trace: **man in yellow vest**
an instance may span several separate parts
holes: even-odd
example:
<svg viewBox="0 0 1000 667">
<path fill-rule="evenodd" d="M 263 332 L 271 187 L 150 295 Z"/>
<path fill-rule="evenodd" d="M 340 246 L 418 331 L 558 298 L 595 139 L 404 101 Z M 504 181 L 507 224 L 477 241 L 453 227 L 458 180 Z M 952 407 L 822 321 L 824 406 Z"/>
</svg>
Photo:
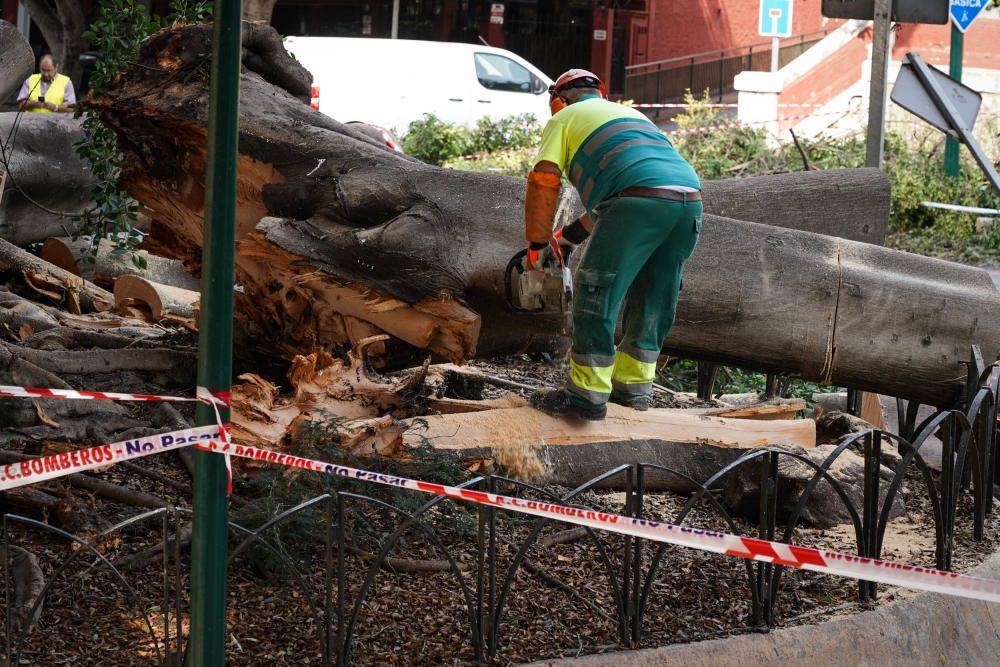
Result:
<svg viewBox="0 0 1000 667">
<path fill-rule="evenodd" d="M 38 112 L 72 112 L 76 101 L 75 93 L 71 79 L 58 73 L 58 67 L 52 55 L 47 54 L 42 56 L 39 65 L 39 73 L 32 75 L 23 83 L 17 98 L 23 111 Z"/>
</svg>

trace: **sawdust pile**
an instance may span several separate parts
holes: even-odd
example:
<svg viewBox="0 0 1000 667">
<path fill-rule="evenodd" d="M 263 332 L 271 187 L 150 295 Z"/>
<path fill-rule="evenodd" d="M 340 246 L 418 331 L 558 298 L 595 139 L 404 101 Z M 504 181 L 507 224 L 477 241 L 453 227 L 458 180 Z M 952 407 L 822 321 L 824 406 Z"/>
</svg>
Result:
<svg viewBox="0 0 1000 667">
<path fill-rule="evenodd" d="M 488 412 L 478 413 L 479 418 L 492 423 L 498 439 L 492 447 L 492 457 L 495 465 L 499 467 L 506 476 L 526 482 L 542 480 L 549 470 L 544 459 L 544 441 L 541 436 L 523 423 L 515 422 L 500 415 L 495 417 Z"/>
</svg>

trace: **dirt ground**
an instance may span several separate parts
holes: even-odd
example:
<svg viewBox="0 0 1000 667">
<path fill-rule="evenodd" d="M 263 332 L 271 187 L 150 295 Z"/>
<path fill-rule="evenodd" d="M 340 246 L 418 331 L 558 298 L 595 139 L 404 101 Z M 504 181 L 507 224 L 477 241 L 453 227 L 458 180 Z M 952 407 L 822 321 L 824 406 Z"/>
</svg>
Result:
<svg viewBox="0 0 1000 667">
<path fill-rule="evenodd" d="M 495 580 L 477 578 L 477 538 L 489 517 L 472 507 L 445 499 L 422 515 L 421 525 L 405 530 L 392 555 L 394 567 L 371 570 L 372 558 L 405 517 L 377 500 L 414 513 L 429 497 L 272 469 L 237 470 L 231 521 L 250 530 L 305 500 L 338 490 L 364 495 L 345 500 L 344 600 L 337 600 L 337 553 L 326 548 L 329 524 L 337 518 L 334 503 L 325 500 L 292 515 L 261 534 L 271 546 L 242 545 L 246 534 L 234 528 L 230 538 L 230 562 L 227 665 L 320 665 L 327 627 L 337 627 L 338 606 L 352 627 L 351 657 L 356 664 L 473 664 L 475 657 L 470 631 L 478 591 L 502 609 L 496 626 L 498 665 L 619 650 L 631 644 L 620 633 L 617 617 L 622 591 L 648 590 L 638 648 L 701 640 L 763 630 L 755 620 L 746 562 L 741 560 L 646 542 L 639 547 L 642 581 L 624 583 L 621 565 L 626 553 L 626 538 L 607 534 L 527 549 L 525 563 L 506 580 L 515 555 L 535 526 L 534 519 L 501 512 L 496 515 Z M 118 576 L 92 552 L 37 524 L 6 520 L 7 540 L 36 554 L 51 586 L 38 625 L 27 632 L 6 631 L 17 664 L 136 665 L 161 662 L 165 637 L 172 646 L 188 628 L 188 550 L 182 549 L 180 561 L 154 562 Z M 774 621 L 778 627 L 821 622 L 831 617 L 862 612 L 856 581 L 787 569 L 781 576 Z M 935 546 L 929 501 L 915 476 L 903 486 L 904 514 L 889 524 L 882 554 L 887 559 L 934 566 Z M 1000 525 L 996 514 L 988 518 L 984 541 L 973 541 L 971 499 L 964 495 L 958 511 L 954 566 L 959 571 L 974 567 L 997 549 Z M 159 514 L 96 539 L 97 552 L 114 563 L 162 541 L 164 517 Z M 555 363 L 510 359 L 477 364 L 482 370 L 535 386 L 558 386 L 563 374 Z M 85 538 L 142 512 L 92 495 L 78 513 L 94 517 L 69 531 Z M 110 481 L 162 497 L 180 508 L 190 508 L 190 497 L 172 487 L 115 467 L 102 475 Z M 792 543 L 856 553 L 854 529 L 843 526 L 828 530 L 796 528 Z M 684 525 L 757 536 L 756 523 L 737 517 L 731 525 L 705 504 L 694 507 Z M 431 481 L 455 482 L 466 476 L 460 466 L 436 460 L 395 471 Z M 645 496 L 644 517 L 673 522 L 687 498 L 659 492 Z M 581 494 L 574 503 L 601 511 L 622 513 L 626 495 L 619 491 Z M 184 485 L 192 482 L 185 467 L 171 454 L 142 460 L 151 469 Z M 877 605 L 912 595 L 910 591 L 879 585 Z M 519 490 L 524 497 L 561 496 L 568 489 Z M 313 443 L 303 454 L 329 459 L 335 453 Z M 553 524 L 541 528 L 540 539 L 565 532 L 569 526 Z M 67 485 L 58 481 L 45 484 L 51 494 L 70 494 Z M 183 513 L 168 520 L 171 535 L 190 518 Z M 438 571 L 405 572 L 411 564 L 433 565 Z M 450 555 L 460 573 L 440 569 Z M 20 443 L 24 452 L 37 453 L 39 443 Z M 645 579 L 654 558 L 660 558 L 654 578 Z"/>
</svg>

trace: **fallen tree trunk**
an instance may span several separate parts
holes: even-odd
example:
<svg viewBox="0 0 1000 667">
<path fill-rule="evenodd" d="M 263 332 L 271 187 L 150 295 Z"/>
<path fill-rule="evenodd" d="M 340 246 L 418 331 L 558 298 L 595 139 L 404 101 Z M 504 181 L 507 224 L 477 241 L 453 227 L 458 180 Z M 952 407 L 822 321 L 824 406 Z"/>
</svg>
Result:
<svg viewBox="0 0 1000 667">
<path fill-rule="evenodd" d="M 0 200 L 0 237 L 21 247 L 54 236 L 67 236 L 73 233 L 72 217 L 81 213 L 93 204 L 90 191 L 93 180 L 91 172 L 77 155 L 73 144 L 83 139 L 82 122 L 71 114 L 17 113 L 0 113 L 0 136 L 13 147 L 8 158 L 9 169 L 6 186 Z"/>
<path fill-rule="evenodd" d="M 237 315 L 263 355 L 295 353 L 354 342 L 350 324 L 359 321 L 394 337 L 388 354 L 401 350 L 396 340 L 454 362 L 532 349 L 549 349 L 566 331 L 567 319 L 511 312 L 505 303 L 501 278 L 507 259 L 523 246 L 520 221 L 524 185 L 517 179 L 437 169 L 392 152 L 349 127 L 313 111 L 297 99 L 308 87 L 300 66 L 274 45 L 277 36 L 268 26 L 244 26 L 248 70 L 242 75 L 236 271 L 245 291 L 236 298 Z M 960 398 L 963 374 L 958 366 L 975 342 L 990 359 L 1000 350 L 1000 301 L 985 272 L 859 243 L 771 225 L 797 226 L 801 219 L 882 220 L 887 202 L 885 177 L 869 171 L 847 170 L 796 175 L 788 180 L 797 185 L 782 193 L 780 176 L 767 181 L 772 201 L 754 199 L 758 178 L 706 187 L 720 202 L 708 207 L 735 216 L 766 218 L 769 226 L 706 214 L 701 243 L 688 265 L 677 324 L 666 343 L 672 353 L 944 404 Z M 210 47 L 210 26 L 166 29 L 151 39 L 108 97 L 96 102 L 105 123 L 115 130 L 127 159 L 120 183 L 153 212 L 152 243 L 195 268 L 200 255 L 206 157 L 207 75 L 200 67 Z"/>
</svg>

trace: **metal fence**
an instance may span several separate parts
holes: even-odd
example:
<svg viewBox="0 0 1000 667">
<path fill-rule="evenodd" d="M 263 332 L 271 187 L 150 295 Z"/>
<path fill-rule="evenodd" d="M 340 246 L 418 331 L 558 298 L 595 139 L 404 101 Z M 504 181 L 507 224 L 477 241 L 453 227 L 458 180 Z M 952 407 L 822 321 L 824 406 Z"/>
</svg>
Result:
<svg viewBox="0 0 1000 667">
<path fill-rule="evenodd" d="M 709 96 L 721 102 L 726 94 L 734 91 L 733 85 L 736 75 L 744 71 L 766 71 L 770 69 L 772 45 L 767 42 L 737 48 L 706 52 L 626 67 L 625 80 L 625 97 L 637 103 L 660 103 L 681 101 L 688 90 L 698 97 L 707 91 Z M 783 67 L 820 41 L 830 31 L 820 31 L 801 34 L 781 41 L 779 53 L 779 67 Z"/>
<path fill-rule="evenodd" d="M 230 522 L 230 627 L 242 618 L 240 637 L 232 633 L 227 663 L 248 665 L 281 660 L 239 656 L 253 649 L 247 627 L 284 627 L 289 664 L 341 664 L 392 661 L 392 654 L 372 656 L 378 635 L 392 625 L 398 650 L 433 637 L 432 624 L 441 622 L 465 637 L 463 642 L 443 641 L 436 662 L 503 660 L 505 647 L 520 635 L 517 618 L 558 625 L 546 604 L 519 594 L 519 574 L 554 549 L 542 539 L 557 524 L 482 506 L 455 515 L 457 505 L 441 495 L 428 500 L 413 496 L 380 497 L 342 490 L 314 497 L 249 527 Z M 812 496 L 822 484 L 829 484 L 850 518 L 849 529 L 858 557 L 879 558 L 895 500 L 904 491 L 927 502 L 933 521 L 935 567 L 950 570 L 959 529 L 981 541 L 998 479 L 997 406 L 1000 366 L 972 368 L 963 409 L 942 410 L 917 425 L 917 405 L 898 402 L 900 435 L 870 429 L 845 438 L 819 463 L 792 451 L 772 447 L 751 451 L 701 481 L 662 466 L 642 464 L 621 465 L 562 495 L 503 476 L 480 476 L 462 487 L 573 505 L 611 481 L 624 490 L 624 515 L 685 525 L 696 508 L 729 533 L 741 531 L 717 494 L 730 475 L 750 472 L 761 488 L 755 538 L 790 541 Z M 157 509 L 128 519 L 84 539 L 31 518 L 5 515 L 0 552 L 5 574 L 3 664 L 180 664 L 184 653 L 189 563 L 181 548 L 191 514 L 186 509 Z M 605 621 L 607 646 L 633 647 L 645 637 L 650 613 L 683 615 L 661 581 L 670 545 L 588 529 L 581 538 L 593 547 L 592 575 L 581 581 L 553 584 L 580 610 Z M 783 589 L 791 578 L 779 564 L 726 560 L 735 564 L 725 595 L 748 600 L 753 627 L 774 627 Z M 407 597 L 429 595 L 419 576 L 404 570 L 395 555 L 416 548 L 435 557 L 437 572 L 425 618 L 398 619 L 396 602 Z M 24 581 L 15 586 L 13 574 L 29 543 L 44 543 L 54 562 L 32 604 L 25 604 Z M 155 526 L 168 554 L 159 566 L 128 570 L 133 554 L 114 557 L 141 527 Z M 851 448 L 863 454 L 864 472 L 861 498 L 853 498 L 830 471 Z M 788 459 L 809 467 L 813 475 L 797 498 L 781 498 L 786 513 L 779 512 L 779 464 Z M 690 490 L 677 511 L 668 516 L 651 506 L 651 481 L 672 478 Z M 920 452 L 935 433 L 943 442 L 942 473 L 935 477 Z M 248 579 L 268 581 L 273 593 L 251 600 L 243 596 Z M 889 480 L 880 475 L 884 452 L 892 447 L 899 455 Z M 957 509 L 962 498 L 971 500 L 971 527 L 958 526 Z M 864 603 L 878 595 L 875 583 L 857 582 L 857 599 Z M 431 619 L 432 610 L 442 610 L 444 620 Z M 298 526 L 295 541 L 286 531 Z"/>
</svg>

